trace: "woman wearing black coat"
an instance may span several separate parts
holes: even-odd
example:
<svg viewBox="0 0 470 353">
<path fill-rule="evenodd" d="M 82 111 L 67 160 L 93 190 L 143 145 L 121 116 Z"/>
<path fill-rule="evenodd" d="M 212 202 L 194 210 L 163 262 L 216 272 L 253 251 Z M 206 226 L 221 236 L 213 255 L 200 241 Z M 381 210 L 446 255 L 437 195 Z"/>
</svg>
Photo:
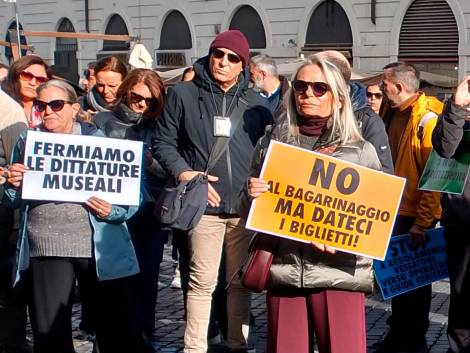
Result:
<svg viewBox="0 0 470 353">
<path fill-rule="evenodd" d="M 163 254 L 163 246 L 167 239 L 168 231 L 161 225 L 153 214 L 155 201 L 167 178 L 166 174 L 157 161 L 153 159 L 149 149 L 155 130 L 156 121 L 162 111 L 165 99 L 165 91 L 162 81 L 156 72 L 146 69 L 136 69 L 131 72 L 122 83 L 117 92 L 116 99 L 112 105 L 110 111 L 98 113 L 94 118 L 94 122 L 97 126 L 107 137 L 140 141 L 144 142 L 144 173 L 142 177 L 142 188 L 143 200 L 138 212 L 127 223 L 137 255 L 141 271 L 135 286 L 136 301 L 139 318 L 139 327 L 145 339 L 151 338 L 155 325 L 155 308 L 158 290 L 158 276 Z"/>
</svg>

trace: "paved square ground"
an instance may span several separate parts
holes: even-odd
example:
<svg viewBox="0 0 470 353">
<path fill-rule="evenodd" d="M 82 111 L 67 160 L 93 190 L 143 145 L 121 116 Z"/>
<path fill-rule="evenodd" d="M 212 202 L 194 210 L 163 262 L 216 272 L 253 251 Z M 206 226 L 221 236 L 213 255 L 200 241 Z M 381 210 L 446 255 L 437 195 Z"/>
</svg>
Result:
<svg viewBox="0 0 470 353">
<path fill-rule="evenodd" d="M 161 353 L 173 353 L 182 352 L 182 340 L 184 329 L 182 296 L 181 290 L 170 287 L 174 271 L 173 262 L 171 258 L 171 247 L 166 247 L 161 269 L 159 297 L 157 307 L 157 328 L 155 334 L 155 344 Z M 447 280 L 438 282 L 433 285 L 433 298 L 430 318 L 431 324 L 427 336 L 430 353 L 445 353 L 448 347 L 446 333 L 447 315 L 449 299 L 449 285 Z M 369 347 L 386 334 L 387 330 L 386 320 L 390 311 L 390 303 L 381 299 L 380 294 L 375 294 L 368 297 L 366 305 L 367 342 Z M 265 353 L 266 324 L 265 309 L 265 294 L 253 294 L 252 312 L 256 320 L 256 330 L 255 337 L 256 353 Z M 91 353 L 92 349 L 91 343 L 80 339 L 75 340 L 77 353 Z M 80 312 L 80 307 L 78 303 L 74 308 L 73 324 L 75 337 L 79 337 L 78 327 Z"/>
</svg>

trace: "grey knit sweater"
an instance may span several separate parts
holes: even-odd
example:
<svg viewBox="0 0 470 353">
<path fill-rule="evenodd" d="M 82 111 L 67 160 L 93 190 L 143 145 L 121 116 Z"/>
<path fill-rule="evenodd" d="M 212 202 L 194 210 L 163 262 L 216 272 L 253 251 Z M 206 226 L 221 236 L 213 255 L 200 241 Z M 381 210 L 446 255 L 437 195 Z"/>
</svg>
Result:
<svg viewBox="0 0 470 353">
<path fill-rule="evenodd" d="M 87 211 L 82 204 L 73 203 L 37 202 L 32 202 L 28 213 L 27 228 L 30 245 L 30 257 L 37 257 L 47 256 L 58 257 L 73 257 L 92 258 L 92 229 Z M 81 135 L 81 129 L 79 124 L 75 122 L 72 134 Z"/>
</svg>

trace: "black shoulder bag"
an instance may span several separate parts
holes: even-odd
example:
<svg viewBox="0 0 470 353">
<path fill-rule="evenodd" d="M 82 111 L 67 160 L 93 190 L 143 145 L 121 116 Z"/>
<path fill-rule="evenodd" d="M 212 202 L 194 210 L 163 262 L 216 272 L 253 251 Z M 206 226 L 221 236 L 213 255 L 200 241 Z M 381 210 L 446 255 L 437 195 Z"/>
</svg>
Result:
<svg viewBox="0 0 470 353">
<path fill-rule="evenodd" d="M 154 213 L 161 222 L 175 229 L 186 231 L 195 227 L 199 222 L 207 207 L 208 187 L 207 175 L 226 150 L 231 139 L 238 127 L 244 113 L 247 102 L 239 98 L 240 105 L 234 109 L 232 117 L 232 131 L 230 137 L 218 137 L 211 150 L 208 160 L 205 172 L 197 175 L 192 179 L 188 181 L 179 181 L 177 185 L 173 187 L 165 187 L 157 199 Z"/>
</svg>

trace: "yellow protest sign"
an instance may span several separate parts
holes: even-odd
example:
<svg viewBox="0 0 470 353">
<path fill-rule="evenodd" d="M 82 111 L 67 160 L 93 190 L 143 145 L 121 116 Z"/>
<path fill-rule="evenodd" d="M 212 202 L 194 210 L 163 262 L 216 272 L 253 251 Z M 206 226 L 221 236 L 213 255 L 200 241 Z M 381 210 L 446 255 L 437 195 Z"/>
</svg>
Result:
<svg viewBox="0 0 470 353">
<path fill-rule="evenodd" d="M 271 140 L 260 177 L 270 183 L 270 191 L 253 201 L 247 223 L 247 228 L 265 233 L 306 242 L 313 241 L 329 245 L 339 250 L 382 260 L 384 259 L 405 183 L 405 179 L 390 175 L 317 153 Z"/>
</svg>

